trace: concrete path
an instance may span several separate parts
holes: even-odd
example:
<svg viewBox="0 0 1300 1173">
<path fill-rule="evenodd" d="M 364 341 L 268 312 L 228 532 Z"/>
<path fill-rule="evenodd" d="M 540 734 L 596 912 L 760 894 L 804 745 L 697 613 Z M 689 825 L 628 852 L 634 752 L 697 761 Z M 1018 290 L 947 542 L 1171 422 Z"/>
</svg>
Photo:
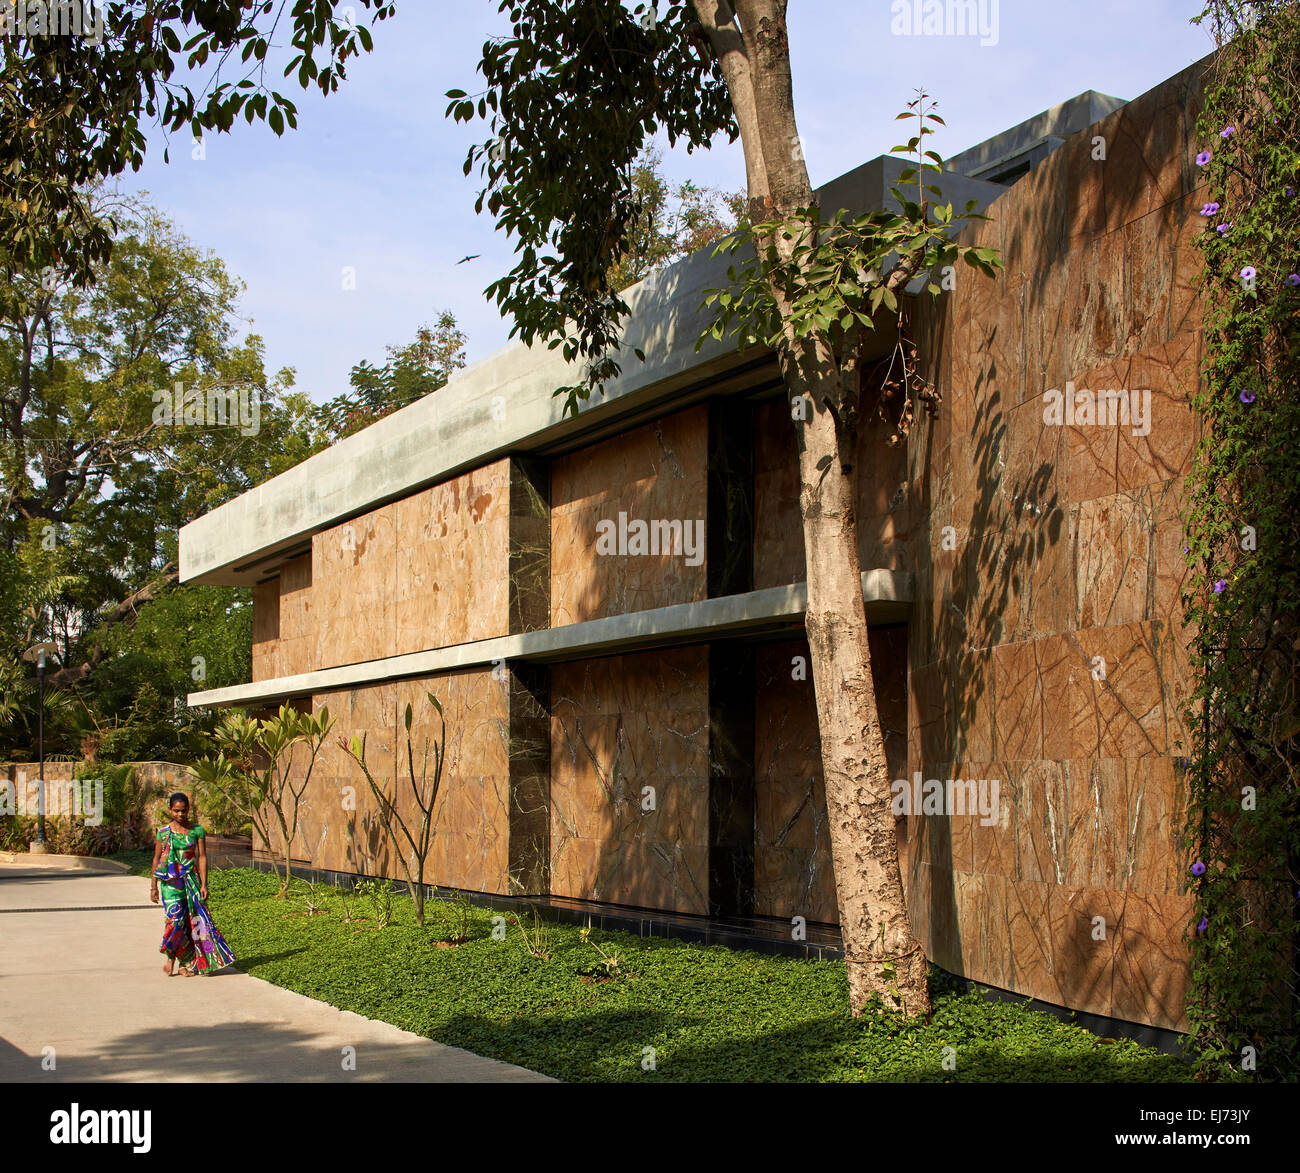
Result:
<svg viewBox="0 0 1300 1173">
<path fill-rule="evenodd" d="M 545 1076 L 439 1043 L 280 988 L 232 969 L 210 977 L 165 977 L 158 946 L 163 924 L 162 909 L 149 903 L 149 881 L 142 877 L 76 868 L 61 860 L 0 862 L 0 1082 L 128 1081 L 133 1082 L 550 1082 Z M 355 1071 L 343 1070 L 344 1047 L 355 1048 Z M 55 1071 L 41 1070 L 46 1048 L 54 1048 Z"/>
</svg>

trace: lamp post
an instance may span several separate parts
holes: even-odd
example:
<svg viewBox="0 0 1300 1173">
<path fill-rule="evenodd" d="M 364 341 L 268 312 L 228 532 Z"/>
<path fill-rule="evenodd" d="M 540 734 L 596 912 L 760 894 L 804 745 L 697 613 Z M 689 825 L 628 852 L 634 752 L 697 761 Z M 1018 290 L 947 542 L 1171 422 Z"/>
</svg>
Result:
<svg viewBox="0 0 1300 1173">
<path fill-rule="evenodd" d="M 47 854 L 45 827 L 46 797 L 44 774 L 43 726 L 45 651 L 42 647 L 37 652 L 38 700 L 38 751 L 39 773 L 38 817 L 36 834 L 30 846 L 30 853 L 35 854 Z"/>
</svg>

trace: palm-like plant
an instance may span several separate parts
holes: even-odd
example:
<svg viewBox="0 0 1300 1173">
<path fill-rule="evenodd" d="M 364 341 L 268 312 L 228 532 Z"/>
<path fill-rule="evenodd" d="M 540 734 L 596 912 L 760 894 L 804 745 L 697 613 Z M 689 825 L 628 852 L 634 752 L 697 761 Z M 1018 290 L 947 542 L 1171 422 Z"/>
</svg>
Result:
<svg viewBox="0 0 1300 1173">
<path fill-rule="evenodd" d="M 433 693 L 429 692 L 426 697 L 436 711 L 441 724 L 438 738 L 426 740 L 423 747 L 422 767 L 418 780 L 415 773 L 412 739 L 413 710 L 409 702 L 405 707 L 404 717 L 409 781 L 415 804 L 421 816 L 418 828 L 413 832 L 397 808 L 396 791 L 391 797 L 376 780 L 365 760 L 366 736 L 353 736 L 350 743 L 340 738 L 339 743 L 358 764 L 378 805 L 380 822 L 392 842 L 407 879 L 415 909 L 417 923 L 423 927 L 425 898 L 424 872 L 434 833 L 433 813 L 442 778 L 445 755 L 446 734 L 445 717 L 441 704 Z M 428 760 L 431 748 L 434 756 L 433 777 L 429 779 Z M 409 848 L 409 855 L 403 851 L 399 833 Z"/>
<path fill-rule="evenodd" d="M 272 825 L 280 830 L 280 865 L 271 859 L 280 885 L 277 895 L 286 896 L 291 878 L 291 846 L 299 824 L 302 799 L 321 748 L 333 724 L 326 706 L 313 716 L 285 704 L 275 717 L 259 719 L 230 713 L 212 734 L 204 736 L 214 750 L 186 769 L 200 784 L 218 795 L 251 824 L 270 849 Z M 295 752 L 301 744 L 307 754 L 305 769 L 295 771 L 302 755 Z"/>
</svg>

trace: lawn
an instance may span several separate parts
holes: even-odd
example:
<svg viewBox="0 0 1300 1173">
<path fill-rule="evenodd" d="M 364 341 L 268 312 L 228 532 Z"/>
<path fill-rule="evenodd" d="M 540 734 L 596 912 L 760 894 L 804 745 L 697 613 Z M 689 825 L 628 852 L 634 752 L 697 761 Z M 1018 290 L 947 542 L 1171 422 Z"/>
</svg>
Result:
<svg viewBox="0 0 1300 1173">
<path fill-rule="evenodd" d="M 1162 1082 L 1190 1079 L 1190 1070 L 1182 1061 L 1131 1042 L 1106 1040 L 1023 1005 L 992 1002 L 942 974 L 934 981 L 934 1016 L 928 1024 L 907 1023 L 895 1015 L 854 1020 L 848 1013 L 844 965 L 595 931 L 585 943 L 577 926 L 543 925 L 545 960 L 532 955 L 522 926 L 508 923 L 504 940 L 494 939 L 492 911 L 430 901 L 424 929 L 416 926 L 410 897 L 392 896 L 392 923 L 379 929 L 375 901 L 295 880 L 290 896 L 277 900 L 275 878 L 250 869 L 232 869 L 209 876 L 213 916 L 246 972 L 291 990 L 435 1039 L 571 1081 L 669 1081 Z M 468 940 L 451 948 L 437 946 L 464 926 Z M 618 976 L 609 977 L 601 953 L 617 957 Z"/>
<path fill-rule="evenodd" d="M 104 858 L 126 864 L 130 869 L 130 874 L 147 877 L 152 875 L 152 867 L 153 851 L 147 848 L 121 850 Z"/>
</svg>

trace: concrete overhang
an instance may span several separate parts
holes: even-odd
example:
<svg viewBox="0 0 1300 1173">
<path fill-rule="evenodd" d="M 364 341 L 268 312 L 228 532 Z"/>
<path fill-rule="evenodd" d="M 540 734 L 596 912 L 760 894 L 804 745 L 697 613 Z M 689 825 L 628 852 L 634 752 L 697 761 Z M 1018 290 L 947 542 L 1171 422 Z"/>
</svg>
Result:
<svg viewBox="0 0 1300 1173">
<path fill-rule="evenodd" d="M 1089 89 L 945 160 L 946 171 L 979 178 L 996 179 L 999 173 L 1020 162 L 1036 165 L 1071 135 L 1095 123 L 1126 104 L 1127 100 Z M 946 185 L 949 177 L 945 174 L 943 181 Z"/>
<path fill-rule="evenodd" d="M 708 339 L 695 350 L 710 315 L 701 308 L 707 290 L 726 285 L 729 260 L 705 248 L 636 285 L 623 295 L 631 308 L 619 357 L 624 370 L 576 418 L 564 416 L 554 389 L 581 381 L 581 366 L 565 363 L 559 350 L 515 344 L 457 372 L 445 386 L 183 526 L 179 535 L 180 581 L 250 586 L 272 574 L 281 563 L 309 549 L 312 534 L 504 455 L 560 450 L 701 398 L 770 386 L 777 377 L 771 354 L 759 350 L 739 354 L 732 343 Z M 818 193 L 825 218 L 842 208 L 856 214 L 885 207 L 890 186 L 908 162 L 885 155 L 823 186 Z M 983 209 L 1005 188 L 954 174 L 943 178 L 944 195 L 959 209 L 971 198 Z"/>
<path fill-rule="evenodd" d="M 525 633 L 506 636 L 189 694 L 190 708 L 255 707 L 273 701 L 328 691 L 511 661 L 555 662 L 747 636 L 800 632 L 807 605 L 806 585 L 802 583 L 642 611 Z M 872 627 L 906 622 L 914 593 L 911 573 L 878 569 L 861 573 L 868 622 Z"/>
</svg>

